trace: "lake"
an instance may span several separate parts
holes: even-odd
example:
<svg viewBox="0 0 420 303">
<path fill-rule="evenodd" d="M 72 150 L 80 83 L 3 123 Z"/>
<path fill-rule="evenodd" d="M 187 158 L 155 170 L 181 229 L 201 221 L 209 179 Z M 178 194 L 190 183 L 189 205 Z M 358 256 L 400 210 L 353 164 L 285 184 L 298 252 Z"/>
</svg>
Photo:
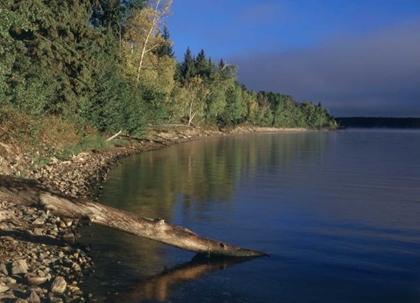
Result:
<svg viewBox="0 0 420 303">
<path fill-rule="evenodd" d="M 94 295 L 98 302 L 286 302 L 358 302 L 420 302 L 420 130 L 371 130 L 349 129 L 335 132 L 295 132 L 252 134 L 206 139 L 175 145 L 156 151 L 139 154 L 126 159 L 113 169 L 100 197 L 100 202 L 150 218 L 164 218 L 166 222 L 187 227 L 202 236 L 257 250 L 268 252 L 270 256 L 243 262 L 232 260 L 220 260 L 212 262 L 193 260 L 194 254 L 107 228 L 93 225 L 85 229 L 81 242 L 92 244 L 92 256 L 96 263 L 95 273 L 84 281 L 83 288 Z"/>
</svg>

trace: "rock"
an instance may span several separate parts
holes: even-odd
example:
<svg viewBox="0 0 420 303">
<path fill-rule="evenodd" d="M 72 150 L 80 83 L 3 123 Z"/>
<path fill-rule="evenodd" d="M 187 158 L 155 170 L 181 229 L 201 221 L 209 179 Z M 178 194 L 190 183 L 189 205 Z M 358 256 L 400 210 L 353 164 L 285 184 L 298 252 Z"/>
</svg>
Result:
<svg viewBox="0 0 420 303">
<path fill-rule="evenodd" d="M 63 235 L 63 240 L 64 240 L 70 243 L 74 243 L 76 241 L 76 237 L 75 237 L 74 233 L 70 232 L 68 232 Z"/>
<path fill-rule="evenodd" d="M 7 284 L 15 284 L 17 283 L 16 279 L 12 279 L 14 278 L 7 276 L 3 278 L 3 281 Z"/>
<path fill-rule="evenodd" d="M 28 302 L 29 303 L 41 303 L 41 301 L 39 297 L 36 293 L 35 291 L 31 291 L 30 295 L 27 300 Z"/>
<path fill-rule="evenodd" d="M 12 266 L 12 270 L 11 268 L 12 274 L 13 275 L 24 273 L 27 273 L 28 267 L 28 266 L 25 259 L 19 259 L 14 261 L 13 260 Z"/>
<path fill-rule="evenodd" d="M 81 268 L 79 264 L 75 262 L 72 264 L 72 269 L 75 271 L 81 271 Z"/>
<path fill-rule="evenodd" d="M 8 299 L 12 299 L 16 298 L 12 291 L 11 290 L 1 293 L 0 291 L 1 295 L 1 299 L 3 300 Z"/>
<path fill-rule="evenodd" d="M 62 276 L 57 276 L 54 280 L 51 286 L 50 291 L 56 293 L 64 293 L 64 292 L 66 288 L 67 284 L 65 280 Z"/>
<path fill-rule="evenodd" d="M 63 299 L 62 299 L 58 297 L 50 297 L 50 301 L 48 302 L 55 303 L 63 303 Z"/>
<path fill-rule="evenodd" d="M 32 223 L 34 225 L 43 225 L 45 224 L 45 220 L 41 218 L 39 218 L 35 219 Z"/>
<path fill-rule="evenodd" d="M 5 264 L 3 263 L 1 263 L 0 266 L 0 273 L 2 273 L 7 276 L 8 274 L 8 272 Z"/>
<path fill-rule="evenodd" d="M 35 236 L 39 236 L 43 235 L 43 229 L 41 228 L 36 228 L 33 230 L 33 233 Z"/>
<path fill-rule="evenodd" d="M 9 290 L 9 287 L 3 284 L 0 284 L 0 293 L 3 293 Z"/>
<path fill-rule="evenodd" d="M 47 277 L 43 276 L 45 277 L 38 276 L 34 274 L 27 274 L 26 277 L 27 281 L 29 285 L 34 286 L 40 285 L 46 282 L 47 281 Z"/>
</svg>

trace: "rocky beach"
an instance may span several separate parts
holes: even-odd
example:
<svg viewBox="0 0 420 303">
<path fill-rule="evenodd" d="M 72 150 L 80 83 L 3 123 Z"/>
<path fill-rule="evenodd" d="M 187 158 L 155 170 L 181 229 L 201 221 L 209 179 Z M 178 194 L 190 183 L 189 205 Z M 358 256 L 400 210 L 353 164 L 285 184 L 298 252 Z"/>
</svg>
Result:
<svg viewBox="0 0 420 303">
<path fill-rule="evenodd" d="M 78 244 L 79 229 L 88 223 L 68 218 L 61 218 L 54 215 L 48 210 L 14 204 L 9 201 L 0 201 L 0 302 L 90 302 L 96 300 L 91 294 L 83 292 L 83 280 L 96 273 L 91 269 L 94 261 L 90 256 L 91 246 Z M 0 162 L 3 166 L 1 172 L 13 176 L 23 176 L 28 179 L 33 179 L 49 190 L 74 197 L 96 199 L 100 191 L 100 184 L 106 179 L 108 171 L 122 158 L 136 153 L 154 150 L 165 146 L 210 136 L 218 136 L 254 132 L 277 131 L 287 131 L 287 129 L 267 128 L 258 128 L 249 126 L 222 132 L 218 130 L 200 130 L 189 128 L 175 131 L 155 130 L 149 134 L 149 139 L 109 149 L 86 151 L 63 161 L 51 156 L 48 164 L 40 167 L 29 167 L 23 163 L 30 163 L 30 159 L 25 159 L 20 155 L 14 155 L 6 148 L 0 149 Z"/>
</svg>

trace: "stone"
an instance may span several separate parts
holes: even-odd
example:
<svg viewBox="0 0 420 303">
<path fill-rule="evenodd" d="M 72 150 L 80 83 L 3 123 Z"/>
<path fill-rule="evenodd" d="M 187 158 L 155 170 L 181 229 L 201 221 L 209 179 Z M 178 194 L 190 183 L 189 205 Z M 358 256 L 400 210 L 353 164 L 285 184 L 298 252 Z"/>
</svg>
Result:
<svg viewBox="0 0 420 303">
<path fill-rule="evenodd" d="M 19 259 L 12 262 L 12 266 L 11 271 L 13 276 L 14 275 L 23 273 L 27 273 L 28 267 L 28 266 L 25 259 Z"/>
<path fill-rule="evenodd" d="M 38 276 L 34 274 L 27 274 L 26 277 L 27 281 L 29 285 L 34 286 L 40 285 L 46 282 L 47 281 L 47 277 L 43 276 L 45 277 Z"/>
<path fill-rule="evenodd" d="M 43 225 L 45 224 L 45 220 L 41 218 L 39 218 L 35 219 L 32 223 L 34 225 Z"/>
<path fill-rule="evenodd" d="M 51 292 L 58 293 L 64 293 L 64 292 L 66 289 L 67 284 L 65 280 L 62 276 L 57 276 L 54 280 L 50 288 Z"/>
<path fill-rule="evenodd" d="M 53 303 L 63 303 L 63 299 L 62 299 L 58 297 L 50 297 L 50 302 Z"/>
<path fill-rule="evenodd" d="M 15 279 L 11 277 L 7 276 L 3 278 L 3 281 L 7 284 L 15 284 L 17 283 L 16 279 Z"/>
<path fill-rule="evenodd" d="M 0 272 L 7 276 L 8 274 L 8 272 L 5 264 L 3 263 L 1 263 L 0 266 Z"/>
<path fill-rule="evenodd" d="M 0 284 L 0 293 L 3 293 L 9 290 L 9 287 L 3 284 Z"/>
<path fill-rule="evenodd" d="M 74 243 L 76 240 L 76 238 L 73 232 L 68 232 L 63 235 L 63 240 L 64 240 L 70 243 Z"/>
<path fill-rule="evenodd" d="M 40 298 L 35 291 L 31 291 L 30 295 L 27 300 L 28 302 L 29 303 L 41 303 L 41 302 Z"/>
<path fill-rule="evenodd" d="M 33 233 L 35 236 L 39 236 L 43 235 L 43 229 L 41 228 L 36 228 L 33 230 Z"/>
</svg>

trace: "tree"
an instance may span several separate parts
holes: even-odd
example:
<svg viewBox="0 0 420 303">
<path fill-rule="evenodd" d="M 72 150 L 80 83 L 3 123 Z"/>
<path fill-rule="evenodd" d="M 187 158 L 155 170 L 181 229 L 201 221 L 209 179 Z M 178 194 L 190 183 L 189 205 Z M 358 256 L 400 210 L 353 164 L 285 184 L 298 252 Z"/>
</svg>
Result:
<svg viewBox="0 0 420 303">
<path fill-rule="evenodd" d="M 151 65 L 146 67 L 149 68 L 155 64 L 156 59 L 152 51 L 166 43 L 165 39 L 158 33 L 164 18 L 170 14 L 170 8 L 173 0 L 150 0 L 147 7 L 133 12 L 126 22 L 124 30 L 125 32 L 122 44 L 122 52 L 121 54 L 124 60 L 127 61 L 129 69 L 135 69 L 130 72 L 134 75 L 136 84 L 139 82 L 142 71 L 145 67 L 145 63 Z"/>
<path fill-rule="evenodd" d="M 190 126 L 195 118 L 199 117 L 203 117 L 206 106 L 206 100 L 211 92 L 200 77 L 196 76 L 188 79 L 184 85 L 184 91 L 186 95 L 185 97 L 187 101 L 184 106 L 186 114 L 188 121 L 188 125 Z"/>
<path fill-rule="evenodd" d="M 180 69 L 180 73 L 181 83 L 183 83 L 190 78 L 196 76 L 195 60 L 189 47 L 187 47 L 187 49 L 184 55 L 184 59 L 179 68 Z"/>
<path fill-rule="evenodd" d="M 209 77 L 212 71 L 213 67 L 210 60 L 209 61 L 206 57 L 205 50 L 201 49 L 196 58 L 194 64 L 197 75 L 198 75 L 204 79 L 210 78 Z"/>
<path fill-rule="evenodd" d="M 5 98 L 17 107 L 35 114 L 39 114 L 47 111 L 56 114 L 63 114 L 77 119 L 80 109 L 92 94 L 94 76 L 98 69 L 96 56 L 104 42 L 102 33 L 90 26 L 88 10 L 91 6 L 89 0 L 65 2 L 54 0 L 47 3 L 35 0 L 21 1 L 14 0 L 2 2 L 2 10 L 13 19 L 5 19 L 2 24 L 4 34 L 8 35 L 5 45 L 12 52 L 6 56 L 8 78 Z M 22 24 L 21 20 L 26 20 Z"/>
<path fill-rule="evenodd" d="M 163 31 L 163 33 L 158 32 L 158 35 L 161 35 L 165 42 L 156 49 L 154 53 L 160 58 L 166 56 L 167 56 L 174 59 L 175 55 L 173 49 L 173 44 L 171 40 L 170 41 L 170 36 L 168 28 L 166 24 L 164 24 Z"/>
</svg>

